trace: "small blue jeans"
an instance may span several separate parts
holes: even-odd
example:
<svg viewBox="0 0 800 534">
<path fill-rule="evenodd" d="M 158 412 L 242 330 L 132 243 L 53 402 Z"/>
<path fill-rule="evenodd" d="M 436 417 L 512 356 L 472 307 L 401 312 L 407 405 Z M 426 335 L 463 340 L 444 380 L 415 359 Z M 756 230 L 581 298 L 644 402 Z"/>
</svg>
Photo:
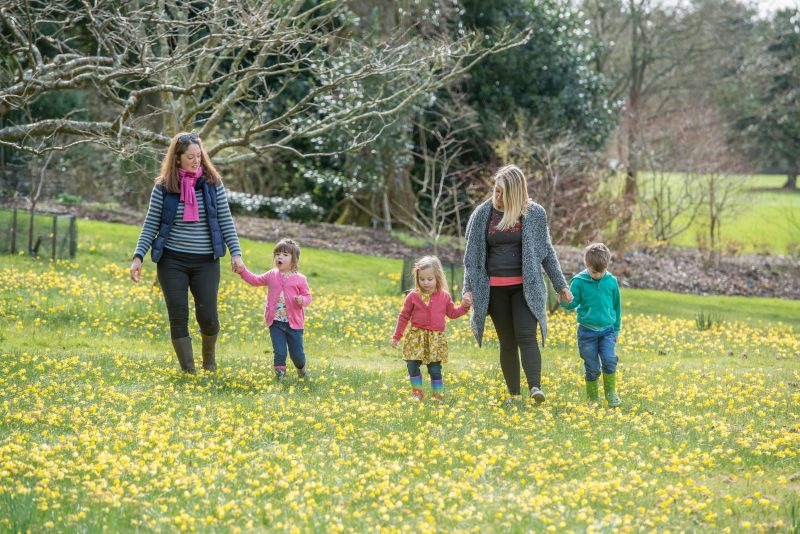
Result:
<svg viewBox="0 0 800 534">
<path fill-rule="evenodd" d="M 601 371 L 606 374 L 615 373 L 618 360 L 615 350 L 617 335 L 613 325 L 598 332 L 579 324 L 577 331 L 578 346 L 580 355 L 584 361 L 585 371 L 585 377 L 587 381 L 595 381 L 600 377 Z"/>
<path fill-rule="evenodd" d="M 287 322 L 275 320 L 269 327 L 270 336 L 274 353 L 274 366 L 281 367 L 286 365 L 287 349 L 292 361 L 296 368 L 301 369 L 305 367 L 305 357 L 303 345 L 303 329 L 292 329 Z"/>
</svg>

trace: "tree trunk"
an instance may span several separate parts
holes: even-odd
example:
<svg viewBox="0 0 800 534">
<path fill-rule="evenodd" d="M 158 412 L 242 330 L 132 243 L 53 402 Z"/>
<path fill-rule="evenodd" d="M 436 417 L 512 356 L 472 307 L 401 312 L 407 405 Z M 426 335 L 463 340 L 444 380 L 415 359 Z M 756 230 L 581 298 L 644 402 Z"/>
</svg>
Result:
<svg viewBox="0 0 800 534">
<path fill-rule="evenodd" d="M 797 160 L 790 158 L 787 171 L 787 180 L 783 186 L 783 189 L 794 190 L 797 188 L 797 181 L 798 167 Z"/>
<path fill-rule="evenodd" d="M 28 240 L 28 254 L 33 257 L 36 253 L 36 248 L 33 242 L 34 231 L 35 215 L 36 202 L 35 200 L 31 202 L 29 213 L 29 217 Z"/>
<path fill-rule="evenodd" d="M 388 193 L 384 190 L 383 197 L 383 211 L 384 219 L 383 224 L 385 230 L 391 232 L 392 230 L 392 217 Z"/>
<path fill-rule="evenodd" d="M 624 196 L 627 205 L 635 206 L 638 192 L 638 186 L 637 181 L 638 169 L 635 167 L 634 158 L 631 158 L 626 174 L 624 189 Z"/>
<path fill-rule="evenodd" d="M 641 48 L 646 44 L 641 15 L 641 7 L 633 0 L 629 0 L 630 15 L 631 47 L 628 66 L 630 75 L 628 90 L 626 117 L 626 174 L 623 193 L 623 210 L 614 243 L 619 252 L 624 252 L 627 248 L 633 227 L 633 221 L 636 209 L 638 186 L 637 182 L 639 166 L 639 129 L 645 71 L 648 63 L 642 54 Z"/>
<path fill-rule="evenodd" d="M 47 168 L 55 152 L 49 152 L 39 172 L 39 179 L 38 186 L 36 183 L 35 174 L 31 173 L 31 187 L 29 200 L 30 204 L 30 211 L 28 250 L 29 255 L 35 255 L 38 250 L 38 244 L 33 243 L 35 212 L 38 200 L 41 196 L 42 191 L 45 181 Z"/>
<path fill-rule="evenodd" d="M 623 199 L 622 211 L 616 235 L 612 242 L 618 252 L 624 252 L 629 244 L 629 238 L 633 228 L 633 221 L 636 208 L 638 189 L 638 159 L 637 132 L 638 110 L 634 107 L 638 104 L 631 98 L 626 135 L 626 172 L 623 191 Z"/>
<path fill-rule="evenodd" d="M 717 187 L 718 183 L 716 178 L 712 176 L 709 182 L 709 237 L 710 241 L 709 258 L 709 265 L 718 265 L 719 261 L 718 253 L 720 229 L 719 230 L 720 220 L 720 214 L 717 205 Z"/>
</svg>

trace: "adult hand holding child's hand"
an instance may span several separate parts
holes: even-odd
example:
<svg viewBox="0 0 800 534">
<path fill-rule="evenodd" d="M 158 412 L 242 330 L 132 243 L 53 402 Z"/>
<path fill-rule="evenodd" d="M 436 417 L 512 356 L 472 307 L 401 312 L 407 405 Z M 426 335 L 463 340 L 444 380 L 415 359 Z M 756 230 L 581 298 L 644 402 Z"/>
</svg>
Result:
<svg viewBox="0 0 800 534">
<path fill-rule="evenodd" d="M 566 304 L 567 304 L 571 303 L 573 299 L 573 295 L 568 287 L 564 287 L 563 289 L 558 292 L 559 298 Z"/>
<path fill-rule="evenodd" d="M 231 267 L 233 272 L 239 274 L 245 270 L 245 265 L 242 259 L 242 255 L 236 255 L 231 257 Z"/>
</svg>

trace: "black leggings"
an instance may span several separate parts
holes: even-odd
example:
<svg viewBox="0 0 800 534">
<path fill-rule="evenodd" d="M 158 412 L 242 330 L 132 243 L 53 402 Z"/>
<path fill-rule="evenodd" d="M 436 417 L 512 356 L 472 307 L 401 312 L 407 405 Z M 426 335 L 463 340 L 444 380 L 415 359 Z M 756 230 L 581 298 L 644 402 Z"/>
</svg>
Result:
<svg viewBox="0 0 800 534">
<path fill-rule="evenodd" d="M 525 301 L 523 287 L 521 284 L 512 286 L 492 286 L 490 291 L 489 314 L 494 324 L 500 343 L 500 364 L 510 395 L 520 395 L 520 358 L 529 387 L 541 387 L 541 355 L 537 341 L 538 322 Z"/>
<path fill-rule="evenodd" d="M 220 330 L 217 307 L 217 298 L 220 279 L 220 262 L 211 255 L 183 253 L 165 249 L 162 257 L 157 264 L 157 273 L 166 303 L 169 317 L 171 338 L 177 339 L 189 336 L 188 319 L 189 321 L 188 289 L 191 289 L 195 304 L 195 315 L 201 331 L 205 336 L 215 336 Z"/>
</svg>

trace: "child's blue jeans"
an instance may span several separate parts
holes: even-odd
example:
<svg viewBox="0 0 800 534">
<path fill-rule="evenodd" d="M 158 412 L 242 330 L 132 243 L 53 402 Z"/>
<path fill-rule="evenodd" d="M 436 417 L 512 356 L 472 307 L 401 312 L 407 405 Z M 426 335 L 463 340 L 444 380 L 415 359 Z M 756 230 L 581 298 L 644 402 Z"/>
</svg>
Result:
<svg viewBox="0 0 800 534">
<path fill-rule="evenodd" d="M 270 335 L 274 353 L 274 366 L 279 367 L 285 366 L 287 355 L 287 348 L 292 361 L 296 368 L 301 369 L 305 367 L 305 357 L 303 345 L 303 329 L 292 329 L 287 322 L 275 320 L 269 328 Z"/>
<path fill-rule="evenodd" d="M 618 360 L 615 350 L 617 335 L 613 325 L 599 332 L 579 324 L 577 331 L 578 346 L 580 355 L 584 361 L 585 371 L 585 377 L 587 381 L 595 381 L 600 377 L 601 371 L 606 374 L 615 373 Z"/>
</svg>

